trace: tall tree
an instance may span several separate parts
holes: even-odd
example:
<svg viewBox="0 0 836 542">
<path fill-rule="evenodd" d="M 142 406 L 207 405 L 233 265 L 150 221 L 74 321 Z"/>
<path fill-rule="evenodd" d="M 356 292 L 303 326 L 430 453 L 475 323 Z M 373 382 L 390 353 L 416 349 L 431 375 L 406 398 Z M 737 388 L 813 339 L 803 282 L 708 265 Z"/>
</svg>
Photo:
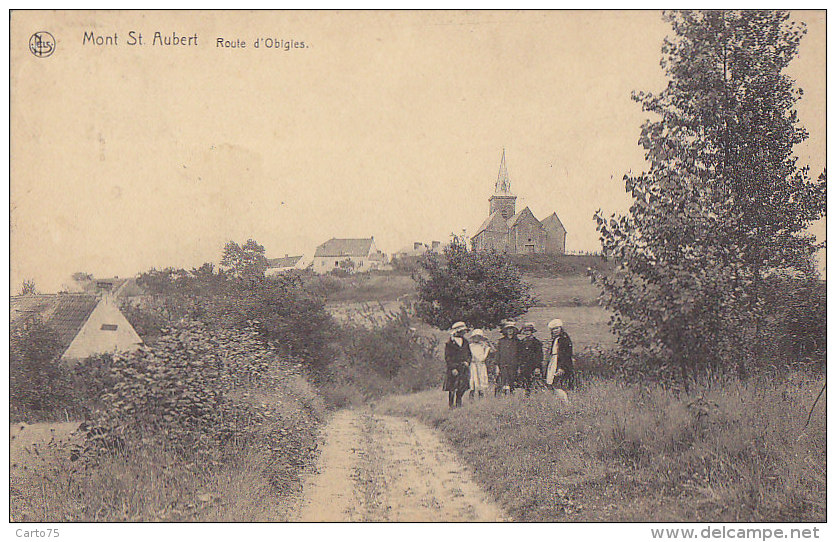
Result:
<svg viewBox="0 0 836 542">
<path fill-rule="evenodd" d="M 265 247 L 259 244 L 254 239 L 249 239 L 242 246 L 231 240 L 225 245 L 221 261 L 221 265 L 229 268 L 234 277 L 247 280 L 256 280 L 264 277 L 264 274 L 267 267 L 267 261 L 265 255 Z"/>
<path fill-rule="evenodd" d="M 734 357 L 749 358 L 757 351 L 738 348 L 740 344 L 757 344 L 758 330 L 764 309 L 762 283 L 767 275 L 786 270 L 809 272 L 816 243 L 806 228 L 825 213 L 825 172 L 816 181 L 810 180 L 808 167 L 799 166 L 792 147 L 808 138 L 794 108 L 802 92 L 783 71 L 796 55 L 806 28 L 790 21 L 788 13 L 780 11 L 677 11 L 664 14 L 674 33 L 663 42 L 661 63 L 670 81 L 660 93 L 636 92 L 632 98 L 655 117 L 643 124 L 639 140 L 651 169 L 637 176 L 625 175 L 624 182 L 634 201 L 627 216 L 596 217 L 604 252 L 618 264 L 610 277 L 598 277 L 606 305 L 614 312 L 612 326 L 624 347 L 652 352 L 660 359 L 671 359 L 682 367 L 727 363 Z"/>
</svg>

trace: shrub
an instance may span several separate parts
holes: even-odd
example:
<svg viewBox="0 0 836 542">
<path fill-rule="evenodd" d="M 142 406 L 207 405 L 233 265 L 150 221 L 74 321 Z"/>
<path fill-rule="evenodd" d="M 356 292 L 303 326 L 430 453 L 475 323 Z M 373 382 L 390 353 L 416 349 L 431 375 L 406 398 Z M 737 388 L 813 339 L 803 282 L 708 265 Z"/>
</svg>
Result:
<svg viewBox="0 0 836 542">
<path fill-rule="evenodd" d="M 74 385 L 74 380 L 66 365 L 62 364 L 59 359 L 63 349 L 56 331 L 42 322 L 41 318 L 33 317 L 11 329 L 9 339 L 9 373 L 10 417 L 11 421 L 37 421 L 64 418 L 83 409 L 82 402 Z"/>
<path fill-rule="evenodd" d="M 264 352 L 259 342 L 235 332 L 212 333 L 204 324 L 191 322 L 167 329 L 154 346 L 131 354 L 114 354 L 110 360 L 110 385 L 101 398 L 102 408 L 84 425 L 90 450 L 121 448 L 128 442 L 163 436 L 172 445 L 186 447 L 195 445 L 205 436 L 223 439 L 240 429 L 233 424 L 236 413 L 229 410 L 230 402 L 228 394 L 238 380 L 264 374 L 268 367 Z"/>
<path fill-rule="evenodd" d="M 440 329 L 448 329 L 455 321 L 462 320 L 472 326 L 493 329 L 503 320 L 524 314 L 536 302 L 529 294 L 530 286 L 522 280 L 521 273 L 505 254 L 489 251 L 468 251 L 464 243 L 455 242 L 444 248 L 443 256 L 430 251 L 419 261 L 422 269 L 415 277 L 418 287 L 419 299 L 416 309 L 418 316 L 427 323 Z"/>
<path fill-rule="evenodd" d="M 367 324 L 347 323 L 338 328 L 333 346 L 333 355 L 317 373 L 318 384 L 324 397 L 334 406 L 356 405 L 364 401 L 373 400 L 392 393 L 407 393 L 430 388 L 440 383 L 444 368 L 437 355 L 438 343 L 436 339 L 423 336 L 410 327 L 408 317 L 405 312 L 383 318 L 368 319 Z"/>
</svg>

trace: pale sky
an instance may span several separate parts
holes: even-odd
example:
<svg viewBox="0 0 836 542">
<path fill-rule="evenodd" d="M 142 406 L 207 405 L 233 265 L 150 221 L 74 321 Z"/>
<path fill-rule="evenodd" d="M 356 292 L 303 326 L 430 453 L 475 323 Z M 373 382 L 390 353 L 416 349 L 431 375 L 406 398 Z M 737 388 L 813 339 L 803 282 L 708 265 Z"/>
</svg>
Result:
<svg viewBox="0 0 836 542">
<path fill-rule="evenodd" d="M 56 291 L 77 270 L 100 276 L 126 276 L 155 267 L 191 267 L 218 261 L 225 241 L 253 238 L 266 246 L 268 257 L 306 253 L 331 237 L 373 237 L 387 254 L 415 241 L 448 240 L 450 232 L 474 231 L 486 216 L 503 146 L 518 210 L 527 205 L 541 220 L 555 210 L 568 230 L 567 250 L 599 249 L 592 216 L 596 209 L 621 213 L 629 206 L 621 176 L 645 168 L 637 138 L 646 114 L 629 98 L 632 90 L 660 90 L 666 82 L 659 66 L 661 40 L 670 30 L 656 11 L 588 12 L 197 13 L 167 12 L 13 12 L 11 35 L 11 291 L 16 292 L 24 278 L 34 279 L 40 291 Z M 797 154 L 817 175 L 825 163 L 825 12 L 796 12 L 793 17 L 809 25 L 791 73 L 805 92 L 798 114 L 812 136 Z M 46 29 L 58 41 L 54 55 L 37 59 L 27 49 L 31 34 Z M 197 47 L 152 46 L 154 32 L 198 37 Z M 309 47 L 287 51 L 251 47 L 255 37 L 302 41 Z M 118 46 L 82 45 L 84 32 L 118 36 Z M 216 48 L 217 37 L 247 40 L 245 49 Z M 127 45 L 130 30 L 143 33 L 144 47 Z M 814 229 L 823 238 L 823 224 Z"/>
</svg>

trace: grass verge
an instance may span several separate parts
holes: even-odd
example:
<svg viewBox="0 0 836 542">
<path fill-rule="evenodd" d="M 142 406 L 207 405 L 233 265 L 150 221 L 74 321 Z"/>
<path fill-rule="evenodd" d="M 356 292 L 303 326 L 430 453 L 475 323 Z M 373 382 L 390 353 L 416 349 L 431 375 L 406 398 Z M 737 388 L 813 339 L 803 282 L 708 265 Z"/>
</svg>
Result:
<svg viewBox="0 0 836 542">
<path fill-rule="evenodd" d="M 798 373 L 783 381 L 735 381 L 703 387 L 685 396 L 657 387 L 626 386 L 611 380 L 594 380 L 572 396 L 568 406 L 546 391 L 526 397 L 490 398 L 467 403 L 463 409 L 448 410 L 445 397 L 438 391 L 386 398 L 377 405 L 379 412 L 413 417 L 441 430 L 476 474 L 477 479 L 517 521 L 825 521 L 826 486 L 826 432 L 824 396 L 818 404 L 809 425 L 805 427 L 808 411 L 823 384 L 823 378 Z"/>
</svg>

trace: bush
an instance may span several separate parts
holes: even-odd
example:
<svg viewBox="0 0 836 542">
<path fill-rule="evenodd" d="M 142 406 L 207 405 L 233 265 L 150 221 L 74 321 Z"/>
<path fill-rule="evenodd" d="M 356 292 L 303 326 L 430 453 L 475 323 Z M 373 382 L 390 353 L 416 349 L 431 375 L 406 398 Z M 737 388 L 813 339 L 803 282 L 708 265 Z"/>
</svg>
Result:
<svg viewBox="0 0 836 542">
<path fill-rule="evenodd" d="M 383 321 L 369 320 L 369 325 L 347 323 L 338 328 L 333 346 L 333 357 L 316 373 L 320 391 L 329 403 L 338 407 L 355 405 L 393 393 L 406 393 L 427 389 L 440 384 L 444 366 L 437 355 L 438 341 L 421 335 L 409 326 L 409 319 L 404 311 L 396 316 L 388 316 Z"/>
<path fill-rule="evenodd" d="M 44 324 L 40 318 L 34 317 L 10 329 L 9 361 L 10 421 L 29 421 L 58 420 L 73 416 L 84 410 L 83 397 L 79 396 L 72 373 L 59 359 L 63 350 L 57 332 L 52 328 Z"/>
<path fill-rule="evenodd" d="M 69 449 L 55 440 L 35 455 L 48 460 L 37 469 L 17 470 L 12 483 L 19 491 L 10 508 L 12 517 L 43 521 L 288 521 L 286 498 L 300 491 L 302 471 L 315 460 L 317 431 L 324 411 L 322 403 L 302 375 L 300 365 L 283 361 L 274 349 L 267 348 L 256 331 L 214 330 L 201 322 L 184 322 L 165 330 L 156 345 L 136 354 L 97 358 L 108 370 L 97 375 L 103 391 L 98 409 L 81 427 L 80 440 L 71 443 Z"/>
<path fill-rule="evenodd" d="M 278 363 L 276 354 L 263 346 L 254 331 L 212 331 L 203 323 L 185 322 L 166 330 L 154 346 L 129 354 L 114 354 L 110 360 L 109 381 L 101 398 L 101 407 L 83 427 L 88 439 L 86 452 L 119 449 L 131 443 L 161 437 L 170 446 L 183 450 L 208 440 L 223 444 L 246 433 L 249 424 L 242 419 L 251 416 L 250 423 L 258 419 L 260 412 L 244 410 L 228 396 L 234 388 L 243 384 L 258 385 L 268 372 L 272 363 Z"/>
<path fill-rule="evenodd" d="M 425 322 L 440 329 L 449 329 L 454 322 L 461 320 L 472 326 L 488 329 L 494 328 L 503 320 L 516 317 L 525 313 L 536 302 L 529 294 L 530 286 L 523 281 L 520 271 L 505 254 L 489 251 L 468 251 L 463 243 L 456 242 L 444 248 L 443 256 L 430 251 L 420 261 L 422 270 L 415 278 L 418 285 L 419 300 L 416 307 L 417 315 Z"/>
</svg>

